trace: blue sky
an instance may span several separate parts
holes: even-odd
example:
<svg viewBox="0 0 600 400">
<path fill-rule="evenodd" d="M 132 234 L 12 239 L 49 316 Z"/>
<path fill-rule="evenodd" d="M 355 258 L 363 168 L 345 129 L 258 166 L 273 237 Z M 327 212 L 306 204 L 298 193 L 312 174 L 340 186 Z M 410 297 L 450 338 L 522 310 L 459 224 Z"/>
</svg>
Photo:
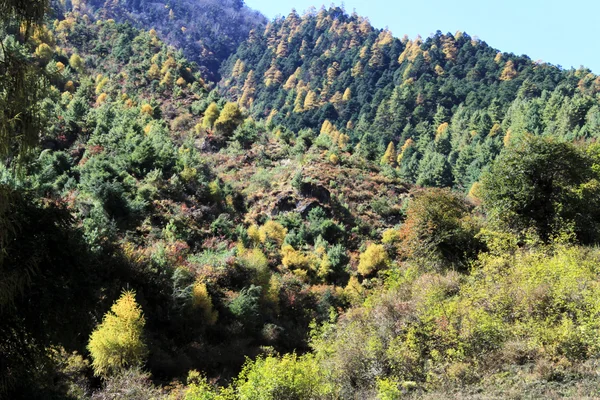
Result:
<svg viewBox="0 0 600 400">
<path fill-rule="evenodd" d="M 335 1 L 337 5 L 344 4 L 346 11 L 350 13 L 354 10 L 360 15 L 368 17 L 373 25 L 378 28 L 388 27 L 397 38 L 407 34 L 412 38 L 419 34 L 425 38 L 437 30 L 454 33 L 459 30 L 478 37 L 492 46 L 504 52 L 512 52 L 516 54 L 526 54 L 534 60 L 541 60 L 566 68 L 584 66 L 590 68 L 595 74 L 600 74 L 600 46 L 598 46 L 598 29 L 600 13 L 600 4 L 598 0 L 561 1 L 553 0 L 462 0 L 458 1 L 446 0 L 414 0 L 410 1 L 396 0 L 347 0 L 343 2 Z M 245 0 L 248 6 L 258 10 L 270 18 L 280 15 L 287 15 L 293 7 L 300 13 L 312 6 L 319 8 L 323 3 L 330 6 L 331 2 L 324 3 L 320 0 Z"/>
</svg>

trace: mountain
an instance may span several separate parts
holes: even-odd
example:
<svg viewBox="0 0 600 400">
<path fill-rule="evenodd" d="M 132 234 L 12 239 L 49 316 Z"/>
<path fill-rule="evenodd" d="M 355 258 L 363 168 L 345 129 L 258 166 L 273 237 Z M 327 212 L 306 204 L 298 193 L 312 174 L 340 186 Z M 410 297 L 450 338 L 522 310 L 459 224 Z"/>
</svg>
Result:
<svg viewBox="0 0 600 400">
<path fill-rule="evenodd" d="M 136 27 L 148 30 L 155 29 L 165 42 L 182 50 L 189 60 L 197 63 L 201 68 L 204 75 L 214 80 L 218 78 L 218 71 L 222 62 L 229 57 L 246 38 L 252 29 L 261 29 L 266 23 L 266 18 L 258 12 L 248 8 L 242 0 L 196 0 L 174 1 L 124 0 L 107 1 L 102 0 L 71 0 L 73 10 L 86 14 L 94 15 L 105 20 L 112 19 L 121 22 L 129 22 Z M 71 10 L 67 3 L 65 10 Z"/>
<path fill-rule="evenodd" d="M 266 399 L 411 398 L 592 397 L 596 392 L 595 357 L 598 351 L 600 205 L 599 78 L 586 69 L 568 70 L 499 51 L 462 32 L 409 40 L 372 27 L 367 19 L 334 6 L 269 21 L 239 1 L 58 1 L 43 20 L 45 2 L 0 1 L 0 246 L 0 398 Z"/>
<path fill-rule="evenodd" d="M 293 11 L 286 17 L 271 21 L 262 32 L 255 31 L 223 65 L 220 87 L 222 94 L 237 101 L 256 118 L 267 118 L 294 131 L 306 128 L 320 130 L 326 120 L 336 129 L 349 136 L 351 145 L 360 143 L 360 151 L 368 160 L 380 159 L 391 141 L 397 150 L 414 147 L 409 156 L 397 161 L 403 180 L 427 186 L 451 186 L 468 191 L 481 172 L 501 151 L 505 136 L 515 137 L 528 133 L 564 138 L 568 140 L 597 138 L 600 132 L 596 123 L 598 112 L 597 94 L 600 80 L 588 70 L 564 70 L 548 64 L 534 62 L 527 57 L 501 52 L 464 33 L 448 34 L 437 33 L 427 38 L 394 38 L 390 32 L 373 28 L 366 19 L 355 14 L 349 15 L 339 8 L 310 11 L 301 16 Z"/>
</svg>

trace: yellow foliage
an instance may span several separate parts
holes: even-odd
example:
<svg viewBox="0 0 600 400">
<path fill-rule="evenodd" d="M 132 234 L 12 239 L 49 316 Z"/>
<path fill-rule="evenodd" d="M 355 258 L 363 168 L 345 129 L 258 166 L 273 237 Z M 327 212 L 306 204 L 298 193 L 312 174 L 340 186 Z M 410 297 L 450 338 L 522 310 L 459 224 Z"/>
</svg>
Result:
<svg viewBox="0 0 600 400">
<path fill-rule="evenodd" d="M 400 239 L 401 236 L 399 231 L 395 229 L 388 229 L 383 232 L 382 237 L 382 243 L 385 244 L 394 244 L 401 240 Z"/>
<path fill-rule="evenodd" d="M 299 269 L 309 269 L 310 265 L 309 259 L 302 252 L 295 250 L 290 244 L 286 244 L 281 248 L 282 263 L 284 266 L 292 270 Z"/>
<path fill-rule="evenodd" d="M 58 72 L 62 73 L 64 71 L 65 67 L 65 65 L 61 62 L 60 61 L 56 63 L 56 65 Z"/>
<path fill-rule="evenodd" d="M 362 298 L 364 293 L 364 289 L 358 280 L 355 276 L 351 276 L 346 287 L 344 289 L 344 293 L 347 298 L 353 303 L 358 303 Z"/>
<path fill-rule="evenodd" d="M 184 182 L 190 182 L 194 180 L 196 178 L 197 174 L 197 169 L 192 167 L 188 167 L 187 164 L 179 175 L 182 178 Z"/>
<path fill-rule="evenodd" d="M 104 88 L 109 81 L 109 78 L 107 77 L 102 77 L 98 82 L 96 88 L 96 94 L 98 95 L 102 93 Z"/>
<path fill-rule="evenodd" d="M 84 65 L 83 61 L 79 55 L 75 54 L 73 54 L 70 58 L 69 63 L 72 68 L 76 71 L 81 73 L 84 69 Z"/>
<path fill-rule="evenodd" d="M 325 134 L 329 134 L 335 129 L 332 124 L 329 120 L 325 120 L 322 125 L 320 132 L 320 133 Z"/>
<path fill-rule="evenodd" d="M 379 269 L 384 267 L 388 265 L 389 259 L 386 251 L 383 245 L 370 244 L 365 251 L 365 252 L 360 255 L 360 261 L 358 267 L 358 272 L 363 275 L 368 275 Z"/>
<path fill-rule="evenodd" d="M 74 82 L 70 80 L 65 84 L 64 89 L 65 92 L 73 93 L 75 90 Z"/>
<path fill-rule="evenodd" d="M 496 123 L 495 123 L 491 129 L 490 128 L 489 136 L 492 137 L 496 136 L 501 130 L 501 128 L 500 124 Z"/>
<path fill-rule="evenodd" d="M 475 182 L 472 186 L 469 191 L 468 196 L 469 197 L 475 200 L 479 200 L 481 195 L 480 193 L 481 189 L 481 185 L 479 182 Z"/>
<path fill-rule="evenodd" d="M 503 143 L 505 147 L 508 147 L 510 145 L 511 139 L 511 133 L 512 133 L 511 129 L 508 129 L 505 136 L 504 135 Z"/>
<path fill-rule="evenodd" d="M 387 147 L 386 151 L 381 160 L 381 164 L 384 165 L 396 166 L 397 156 L 395 148 L 395 147 L 393 142 L 390 142 Z"/>
<path fill-rule="evenodd" d="M 329 161 L 331 164 L 336 165 L 339 163 L 339 158 L 335 153 L 331 153 L 329 157 Z"/>
<path fill-rule="evenodd" d="M 105 93 L 103 93 L 98 96 L 96 103 L 99 105 L 103 104 L 106 100 L 107 98 L 107 94 Z"/>
<path fill-rule="evenodd" d="M 508 81 L 513 79 L 517 76 L 517 72 L 514 65 L 513 61 L 508 61 L 505 66 L 499 78 L 500 80 L 504 81 Z"/>
<path fill-rule="evenodd" d="M 151 116 L 153 115 L 154 111 L 153 107 L 149 104 L 145 103 L 147 104 L 142 105 L 141 109 L 141 113 L 144 114 Z"/>
<path fill-rule="evenodd" d="M 343 101 L 347 101 L 351 100 L 352 94 L 351 89 L 349 88 L 347 88 L 344 93 L 343 96 Z"/>
<path fill-rule="evenodd" d="M 213 325 L 216 323 L 218 316 L 218 312 L 214 310 L 212 300 L 209 294 L 205 283 L 204 283 L 199 280 L 197 280 L 194 285 L 192 291 L 192 306 L 196 309 L 201 311 L 205 321 L 207 325 Z"/>
<path fill-rule="evenodd" d="M 215 122 L 216 122 L 220 115 L 220 112 L 218 107 L 216 103 L 212 102 L 208 107 L 205 112 L 205 113 L 202 124 L 203 127 L 209 129 L 213 127 Z"/>
<path fill-rule="evenodd" d="M 177 85 L 181 87 L 183 87 L 187 85 L 187 84 L 186 80 L 182 77 L 179 77 L 176 82 Z"/>
<path fill-rule="evenodd" d="M 142 340 L 142 336 L 145 320 L 141 309 L 135 300 L 135 292 L 127 291 L 114 303 L 109 312 L 105 315 L 101 324 L 91 333 L 88 348 L 93 361 L 92 366 L 96 376 L 107 376 L 120 371 L 127 367 L 141 365 L 147 354 L 147 349 Z"/>
<path fill-rule="evenodd" d="M 280 245 L 284 240 L 287 233 L 287 229 L 283 227 L 280 223 L 272 220 L 268 220 L 259 230 L 260 240 L 264 244 L 268 239 L 273 241 Z"/>
<path fill-rule="evenodd" d="M 317 95 L 314 91 L 310 90 L 309 90 L 306 96 L 304 101 L 303 108 L 305 110 L 309 110 L 318 107 L 318 104 Z"/>
<path fill-rule="evenodd" d="M 45 62 L 47 62 L 51 59 L 53 55 L 53 51 L 49 45 L 45 43 L 42 43 L 36 48 L 35 53 L 36 56 Z"/>
<path fill-rule="evenodd" d="M 160 70 L 158 65 L 154 63 L 153 63 L 150 68 L 147 75 L 149 79 L 154 80 L 158 80 L 160 77 Z"/>
<path fill-rule="evenodd" d="M 265 294 L 265 299 L 273 305 L 277 311 L 279 307 L 279 296 L 281 289 L 281 282 L 279 278 L 275 275 L 271 275 L 268 286 L 268 288 Z"/>
<path fill-rule="evenodd" d="M 448 122 L 445 122 L 441 124 L 437 127 L 435 140 L 437 141 L 441 139 L 445 134 L 447 131 L 449 127 L 449 126 Z"/>
<path fill-rule="evenodd" d="M 247 232 L 248 236 L 252 242 L 256 245 L 257 245 L 262 242 L 261 241 L 260 233 L 259 228 L 257 225 L 252 225 L 248 228 Z"/>
</svg>

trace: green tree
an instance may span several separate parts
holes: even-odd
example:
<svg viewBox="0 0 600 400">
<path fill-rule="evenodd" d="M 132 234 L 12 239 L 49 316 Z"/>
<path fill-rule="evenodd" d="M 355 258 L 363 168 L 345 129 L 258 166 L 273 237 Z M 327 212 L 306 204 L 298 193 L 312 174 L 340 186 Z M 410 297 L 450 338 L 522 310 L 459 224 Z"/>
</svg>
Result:
<svg viewBox="0 0 600 400">
<path fill-rule="evenodd" d="M 143 330 L 145 323 L 145 319 L 139 306 L 135 300 L 135 292 L 127 291 L 114 303 L 110 310 L 104 317 L 102 322 L 91 335 L 87 346 L 93 360 L 92 365 L 95 375 L 102 376 L 108 376 L 121 371 L 127 367 L 140 366 L 144 361 L 147 354 L 147 349 L 142 339 Z"/>
<path fill-rule="evenodd" d="M 240 399 L 270 400 L 283 399 L 310 399 L 335 397 L 335 387 L 328 378 L 329 373 L 321 368 L 315 356 L 308 354 L 300 357 L 294 354 L 287 354 L 280 358 L 271 356 L 264 358 L 260 358 L 246 364 L 235 383 L 236 391 Z"/>
<path fill-rule="evenodd" d="M 596 228 L 598 185 L 593 174 L 591 161 L 582 150 L 571 144 L 557 141 L 552 139 L 529 136 L 518 143 L 506 148 L 495 161 L 489 171 L 482 175 L 480 191 L 484 209 L 492 222 L 501 229 L 513 232 L 522 232 L 532 227 L 542 240 L 548 240 L 571 225 L 580 240 L 591 243 L 597 237 Z"/>
</svg>

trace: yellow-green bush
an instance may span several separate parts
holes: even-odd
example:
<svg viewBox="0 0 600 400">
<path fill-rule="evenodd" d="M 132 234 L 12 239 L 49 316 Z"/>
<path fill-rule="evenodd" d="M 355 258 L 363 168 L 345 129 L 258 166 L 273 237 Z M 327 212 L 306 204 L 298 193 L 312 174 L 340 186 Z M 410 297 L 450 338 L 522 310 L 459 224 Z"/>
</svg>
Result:
<svg viewBox="0 0 600 400">
<path fill-rule="evenodd" d="M 332 397 L 336 389 L 329 378 L 329 373 L 321 367 L 313 355 L 309 354 L 300 357 L 295 354 L 287 354 L 281 357 L 260 357 L 254 361 L 247 362 L 235 383 L 236 397 L 242 400 L 310 399 Z"/>
<path fill-rule="evenodd" d="M 374 244 L 370 244 L 365 251 L 365 252 L 360 255 L 360 261 L 358 267 L 358 272 L 363 275 L 368 275 L 379 269 L 386 267 L 389 263 L 389 258 L 385 249 L 383 245 Z"/>
</svg>

